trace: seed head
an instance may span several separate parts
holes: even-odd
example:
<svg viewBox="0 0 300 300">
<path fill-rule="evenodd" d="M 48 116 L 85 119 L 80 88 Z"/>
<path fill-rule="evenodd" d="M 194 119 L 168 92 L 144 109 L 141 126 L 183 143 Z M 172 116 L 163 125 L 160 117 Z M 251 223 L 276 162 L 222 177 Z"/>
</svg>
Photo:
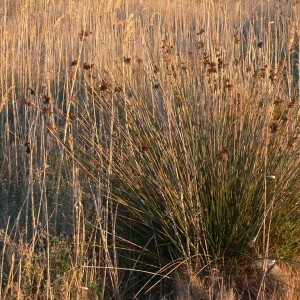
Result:
<svg viewBox="0 0 300 300">
<path fill-rule="evenodd" d="M 29 87 L 30 93 L 32 95 L 36 95 L 37 93 L 33 88 Z"/>
<path fill-rule="evenodd" d="M 149 146 L 148 142 L 144 141 L 142 144 L 142 151 L 145 152 L 149 150 Z"/>
<path fill-rule="evenodd" d="M 54 130 L 55 132 L 57 128 L 56 127 L 52 122 L 48 122 L 46 125 L 48 129 L 54 132 Z"/>
<path fill-rule="evenodd" d="M 270 129 L 271 133 L 276 133 L 279 129 L 279 125 L 278 121 L 273 122 L 270 126 Z"/>
<path fill-rule="evenodd" d="M 288 104 L 288 108 L 293 108 L 295 105 L 296 101 L 297 100 L 292 98 Z"/>
<path fill-rule="evenodd" d="M 45 94 L 43 103 L 46 104 L 50 104 L 51 102 L 51 97 L 46 95 Z"/>
<path fill-rule="evenodd" d="M 132 64 L 131 63 L 131 58 L 127 57 L 124 57 L 124 63 L 128 65 Z"/>
<path fill-rule="evenodd" d="M 23 145 L 26 147 L 26 153 L 29 154 L 31 153 L 31 149 L 30 144 L 31 143 L 27 142 Z"/>
<path fill-rule="evenodd" d="M 32 106 L 34 102 L 32 99 L 25 99 L 24 102 L 24 104 L 27 104 L 27 106 Z"/>
<path fill-rule="evenodd" d="M 203 28 L 199 30 L 201 31 L 196 34 L 198 35 L 202 35 L 205 31 Z"/>
<path fill-rule="evenodd" d="M 258 48 L 262 48 L 264 44 L 263 42 L 259 42 L 257 45 Z"/>
<path fill-rule="evenodd" d="M 158 66 L 156 65 L 155 64 L 153 68 L 154 70 L 155 75 L 156 74 L 159 73 L 160 70 Z"/>
<path fill-rule="evenodd" d="M 238 45 L 240 42 L 240 38 L 237 33 L 236 35 L 235 33 L 234 38 L 234 43 Z"/>
<path fill-rule="evenodd" d="M 75 60 L 71 62 L 71 66 L 75 66 L 79 63 L 77 62 L 79 61 Z"/>
<path fill-rule="evenodd" d="M 85 70 L 89 70 L 93 69 L 95 65 L 94 64 L 94 63 L 91 64 L 85 63 L 84 62 L 83 67 Z"/>
<path fill-rule="evenodd" d="M 86 41 L 89 35 L 93 34 L 92 33 L 91 31 L 83 30 L 79 33 L 79 36 L 81 41 Z"/>
<path fill-rule="evenodd" d="M 114 90 L 116 90 L 114 91 L 118 93 L 122 92 L 122 87 L 118 86 L 116 86 Z"/>
<path fill-rule="evenodd" d="M 227 161 L 228 159 L 229 149 L 226 145 L 226 147 L 224 147 L 218 152 L 217 156 L 217 160 L 220 161 Z"/>
<path fill-rule="evenodd" d="M 44 107 L 43 110 L 43 114 L 45 115 L 49 115 L 51 113 L 51 109 L 46 107 Z"/>
</svg>

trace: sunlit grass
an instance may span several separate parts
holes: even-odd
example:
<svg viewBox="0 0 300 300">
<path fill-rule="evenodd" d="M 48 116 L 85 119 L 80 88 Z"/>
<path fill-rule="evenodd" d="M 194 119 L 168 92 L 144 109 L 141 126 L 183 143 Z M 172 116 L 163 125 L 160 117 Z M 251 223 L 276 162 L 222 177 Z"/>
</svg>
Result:
<svg viewBox="0 0 300 300">
<path fill-rule="evenodd" d="M 139 299 L 237 299 L 298 299 L 294 276 L 298 272 L 295 264 L 299 256 L 299 102 L 299 4 L 276 1 L 188 1 L 107 1 L 62 1 L 55 3 L 35 0 L 22 3 L 6 3 L 1 10 L 0 85 L 2 99 L 0 104 L 1 186 L 1 299 L 112 299 L 134 298 Z"/>
</svg>

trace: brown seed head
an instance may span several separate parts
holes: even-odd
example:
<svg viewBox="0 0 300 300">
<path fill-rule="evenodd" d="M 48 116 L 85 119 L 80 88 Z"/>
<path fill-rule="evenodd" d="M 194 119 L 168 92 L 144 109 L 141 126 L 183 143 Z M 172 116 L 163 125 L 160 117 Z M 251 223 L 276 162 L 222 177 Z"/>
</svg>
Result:
<svg viewBox="0 0 300 300">
<path fill-rule="evenodd" d="M 71 66 L 75 66 L 79 63 L 77 62 L 79 61 L 75 60 L 71 62 Z"/>
<path fill-rule="evenodd" d="M 116 86 L 114 90 L 116 90 L 114 91 L 118 93 L 122 92 L 122 87 L 118 86 Z"/>
<path fill-rule="evenodd" d="M 217 64 L 214 62 L 210 62 L 209 65 L 208 72 L 209 74 L 216 73 L 217 73 L 217 66 L 216 68 Z"/>
<path fill-rule="evenodd" d="M 127 57 L 124 57 L 124 63 L 128 65 L 132 64 L 131 63 L 131 58 Z"/>
<path fill-rule="evenodd" d="M 31 143 L 27 142 L 23 145 L 26 147 L 26 153 L 29 154 L 31 153 L 31 149 L 30 144 Z"/>
<path fill-rule="evenodd" d="M 67 72 L 69 73 L 68 74 L 70 78 L 74 78 L 75 77 L 75 73 L 71 70 Z"/>
<path fill-rule="evenodd" d="M 57 129 L 55 125 L 51 122 L 48 122 L 46 125 L 49 130 L 54 131 Z"/>
<path fill-rule="evenodd" d="M 180 106 L 184 105 L 185 101 L 183 97 L 180 92 L 177 92 L 175 95 L 175 97 L 177 101 L 179 106 Z"/>
<path fill-rule="evenodd" d="M 30 93 L 32 95 L 36 95 L 37 93 L 33 88 L 29 87 Z"/>
<path fill-rule="evenodd" d="M 46 107 L 44 107 L 43 110 L 43 114 L 45 115 L 49 115 L 51 113 L 51 109 Z"/>
<path fill-rule="evenodd" d="M 259 74 L 261 78 L 265 78 L 266 76 L 266 68 L 262 67 L 264 68 L 261 68 L 260 73 L 261 74 Z"/>
<path fill-rule="evenodd" d="M 251 72 L 252 68 L 253 67 L 249 66 L 246 68 L 246 72 L 248 73 Z"/>
<path fill-rule="evenodd" d="M 203 53 L 204 64 L 210 64 L 209 54 L 206 52 Z"/>
<path fill-rule="evenodd" d="M 168 64 L 166 65 L 171 65 L 172 61 L 171 57 L 169 53 L 164 53 L 163 56 L 164 61 Z"/>
<path fill-rule="evenodd" d="M 290 138 L 287 145 L 289 145 L 287 146 L 291 148 L 294 147 L 298 138 L 297 136 L 294 136 Z"/>
<path fill-rule="evenodd" d="M 182 60 L 181 65 L 182 70 L 186 71 L 188 68 L 188 66 L 186 62 L 184 60 L 183 62 Z"/>
<path fill-rule="evenodd" d="M 219 57 L 218 60 L 218 69 L 223 69 L 225 65 L 224 62 L 223 58 Z"/>
<path fill-rule="evenodd" d="M 46 95 L 45 94 L 43 103 L 46 104 L 50 104 L 51 102 L 51 97 Z"/>
<path fill-rule="evenodd" d="M 226 83 L 228 84 L 224 86 L 227 88 L 229 92 L 232 91 L 233 86 L 234 85 L 230 83 Z"/>
<path fill-rule="evenodd" d="M 279 61 L 278 68 L 278 73 L 282 73 L 285 67 L 286 63 L 285 59 L 283 58 Z"/>
<path fill-rule="evenodd" d="M 276 133 L 279 129 L 279 123 L 278 122 L 274 122 L 270 125 L 270 129 L 271 133 Z"/>
<path fill-rule="evenodd" d="M 283 104 L 283 99 L 281 99 L 278 95 L 277 97 L 274 101 L 274 105 L 277 106 L 281 104 L 282 102 Z"/>
<path fill-rule="evenodd" d="M 258 48 L 262 48 L 264 44 L 263 42 L 259 42 L 257 45 Z"/>
<path fill-rule="evenodd" d="M 148 142 L 144 141 L 142 144 L 142 151 L 144 151 L 144 152 L 149 150 L 149 146 Z"/>
<path fill-rule="evenodd" d="M 144 61 L 140 58 L 136 58 L 136 60 L 138 64 L 142 64 L 143 62 Z"/>
<path fill-rule="evenodd" d="M 166 54 L 167 53 L 171 53 L 173 48 L 174 47 L 170 45 L 168 40 L 164 39 L 166 40 L 163 40 L 163 44 L 162 48 L 165 49 Z"/>
<path fill-rule="evenodd" d="M 76 120 L 77 116 L 75 113 L 71 112 L 69 114 L 69 118 L 72 120 Z"/>
<path fill-rule="evenodd" d="M 237 33 L 236 35 L 235 33 L 234 38 L 234 42 L 235 44 L 239 44 L 240 42 L 240 38 Z"/>
<path fill-rule="evenodd" d="M 198 35 L 202 35 L 205 31 L 203 28 L 199 30 L 201 31 L 196 34 Z"/>
<path fill-rule="evenodd" d="M 85 63 L 84 62 L 83 67 L 86 71 L 87 70 L 93 69 L 95 65 L 94 64 L 94 63 L 91 64 Z"/>
<path fill-rule="evenodd" d="M 32 99 L 25 99 L 24 102 L 24 104 L 27 104 L 27 106 L 32 106 L 34 102 Z"/>
<path fill-rule="evenodd" d="M 228 159 L 229 149 L 226 145 L 226 147 L 224 147 L 218 152 L 217 156 L 217 160 L 220 161 L 227 161 Z"/>
<path fill-rule="evenodd" d="M 293 108 L 295 106 L 296 100 L 297 99 L 291 99 L 291 100 L 288 104 L 288 108 Z"/>
<path fill-rule="evenodd" d="M 284 110 L 282 114 L 282 118 L 281 116 L 282 121 L 286 122 L 288 119 L 288 110 Z"/>
<path fill-rule="evenodd" d="M 88 36 L 92 34 L 92 33 L 91 31 L 83 30 L 79 33 L 80 40 L 82 41 L 86 41 Z"/>
<path fill-rule="evenodd" d="M 158 66 L 156 65 L 155 64 L 153 68 L 154 70 L 155 75 L 156 74 L 159 73 L 160 70 Z"/>
<path fill-rule="evenodd" d="M 199 41 L 198 44 L 198 49 L 203 49 L 205 44 L 204 43 L 203 41 Z"/>
<path fill-rule="evenodd" d="M 273 84 L 277 79 L 277 74 L 273 72 L 271 72 L 269 76 L 269 78 Z"/>
</svg>

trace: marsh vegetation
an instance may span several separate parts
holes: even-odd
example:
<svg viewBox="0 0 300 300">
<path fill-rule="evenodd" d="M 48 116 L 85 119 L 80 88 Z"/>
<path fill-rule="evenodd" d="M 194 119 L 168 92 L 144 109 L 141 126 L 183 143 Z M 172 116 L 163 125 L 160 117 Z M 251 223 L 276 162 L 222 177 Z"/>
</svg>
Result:
<svg viewBox="0 0 300 300">
<path fill-rule="evenodd" d="M 0 203 L 1 299 L 299 299 L 300 211 L 300 146 L 299 89 L 300 9 L 298 1 L 171 0 L 47 1 L 35 0 L 3 1 L 1 6 L 0 81 L 1 102 L 0 107 Z"/>
</svg>

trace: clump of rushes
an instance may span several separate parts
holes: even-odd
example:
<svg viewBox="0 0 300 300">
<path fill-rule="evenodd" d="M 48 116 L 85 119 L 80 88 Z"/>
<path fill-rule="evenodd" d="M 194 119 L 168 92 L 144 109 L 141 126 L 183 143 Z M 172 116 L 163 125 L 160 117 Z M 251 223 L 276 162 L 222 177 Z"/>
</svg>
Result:
<svg viewBox="0 0 300 300">
<path fill-rule="evenodd" d="M 229 284 L 231 279 L 247 273 L 253 260 L 263 256 L 290 257 L 300 254 L 295 242 L 300 241 L 298 200 L 300 196 L 299 181 L 300 171 L 298 167 L 300 147 L 297 136 L 297 104 L 295 100 L 285 101 L 278 97 L 277 89 L 270 89 L 267 65 L 263 64 L 256 75 L 243 75 L 236 66 L 236 59 L 224 52 L 217 62 L 212 61 L 210 54 L 205 50 L 187 77 L 180 54 L 173 56 L 173 52 L 180 51 L 170 46 L 169 40 L 164 40 L 160 59 L 164 63 L 160 71 L 159 85 L 149 80 L 149 86 L 132 93 L 142 78 L 134 73 L 120 95 L 121 88 L 108 89 L 105 80 L 100 85 L 100 90 L 110 90 L 110 101 L 101 101 L 101 95 L 93 94 L 95 114 L 101 114 L 102 129 L 101 137 L 95 138 L 98 132 L 82 130 L 85 134 L 82 144 L 77 140 L 78 157 L 82 157 L 81 164 L 87 166 L 101 158 L 102 165 L 97 172 L 111 171 L 111 197 L 124 213 L 117 214 L 123 232 L 130 232 L 130 242 L 157 255 L 159 264 L 150 263 L 156 271 L 171 263 L 176 270 L 177 263 L 185 265 L 187 269 L 204 279 L 217 273 Z M 293 240 L 283 234 L 284 228 L 282 222 L 288 224 L 294 233 Z M 151 61 L 151 68 L 145 69 L 145 74 L 151 77 L 157 66 Z M 266 174 L 276 174 L 276 185 L 266 181 Z M 233 73 L 223 74 L 224 60 Z M 235 35 L 233 47 L 241 43 L 239 36 Z M 270 70 L 271 82 L 275 77 L 275 72 Z M 285 83 L 282 79 L 280 83 L 284 94 Z M 93 155 L 84 146 L 95 149 Z M 124 57 L 124 63 L 129 65 L 129 58 Z M 208 78 L 200 82 L 198 78 Z M 287 254 L 287 244 L 291 251 Z M 100 144 L 95 147 L 95 140 Z"/>
</svg>

